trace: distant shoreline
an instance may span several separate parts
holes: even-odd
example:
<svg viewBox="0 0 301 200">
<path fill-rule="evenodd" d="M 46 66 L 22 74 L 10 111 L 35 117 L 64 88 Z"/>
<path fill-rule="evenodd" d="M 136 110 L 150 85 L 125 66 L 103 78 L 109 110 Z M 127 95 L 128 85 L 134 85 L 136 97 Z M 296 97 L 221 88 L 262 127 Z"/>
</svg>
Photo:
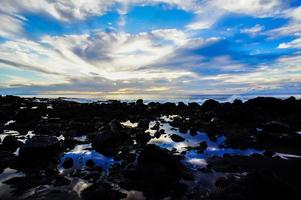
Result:
<svg viewBox="0 0 301 200">
<path fill-rule="evenodd" d="M 293 94 L 287 93 L 289 94 L 211 94 L 207 95 L 203 94 L 199 95 L 191 95 L 159 96 L 155 95 L 151 96 L 150 95 L 140 96 L 134 96 L 128 95 L 128 97 L 119 96 L 97 97 L 85 97 L 87 96 L 81 97 L 82 96 L 76 97 L 72 96 L 48 95 L 0 95 L 3 96 L 12 96 L 24 98 L 48 99 L 59 99 L 63 100 L 76 102 L 81 103 L 87 103 L 113 101 L 130 102 L 134 102 L 139 99 L 143 99 L 145 103 L 155 102 L 164 103 L 168 102 L 175 103 L 181 102 L 186 103 L 196 103 L 203 104 L 205 101 L 210 99 L 218 101 L 220 103 L 224 103 L 228 102 L 231 103 L 237 99 L 245 102 L 251 99 L 258 97 L 273 97 L 279 99 L 286 99 L 290 97 L 294 97 L 297 99 L 301 99 L 301 94 Z"/>
</svg>

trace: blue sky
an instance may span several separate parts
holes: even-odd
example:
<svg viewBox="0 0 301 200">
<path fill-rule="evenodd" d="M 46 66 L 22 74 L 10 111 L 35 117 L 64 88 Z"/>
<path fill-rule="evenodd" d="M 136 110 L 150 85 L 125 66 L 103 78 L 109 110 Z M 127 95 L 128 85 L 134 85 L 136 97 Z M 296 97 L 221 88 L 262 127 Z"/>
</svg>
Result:
<svg viewBox="0 0 301 200">
<path fill-rule="evenodd" d="M 0 10 L 0 94 L 31 95 L 111 96 L 116 95 L 171 95 L 216 94 L 272 93 L 300 93 L 301 89 L 301 1 L 297 0 L 134 0 L 29 0 L 25 1 L 13 0 L 2 0 Z"/>
</svg>

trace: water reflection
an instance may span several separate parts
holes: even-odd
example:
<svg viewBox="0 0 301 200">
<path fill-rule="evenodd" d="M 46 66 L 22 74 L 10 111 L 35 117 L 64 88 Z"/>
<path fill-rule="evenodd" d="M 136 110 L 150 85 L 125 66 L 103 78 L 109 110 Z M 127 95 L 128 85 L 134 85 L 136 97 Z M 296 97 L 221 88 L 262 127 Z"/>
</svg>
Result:
<svg viewBox="0 0 301 200">
<path fill-rule="evenodd" d="M 58 167 L 60 171 L 63 171 L 63 164 L 65 160 L 70 158 L 73 160 L 73 164 L 72 168 L 82 170 L 88 167 L 86 165 L 87 161 L 91 162 L 92 160 L 95 165 L 96 166 L 101 167 L 105 173 L 108 173 L 109 168 L 115 163 L 114 159 L 105 156 L 91 149 L 91 144 L 79 144 L 81 145 L 76 145 L 72 150 L 63 154 L 60 160 L 59 166 Z"/>
<path fill-rule="evenodd" d="M 204 167 L 207 165 L 206 158 L 213 156 L 223 156 L 224 154 L 249 156 L 256 153 L 261 154 L 265 151 L 258 150 L 254 149 L 244 149 L 246 150 L 237 149 L 222 147 L 224 143 L 226 138 L 222 135 L 218 137 L 213 141 L 209 138 L 207 134 L 203 132 L 199 132 L 195 135 L 191 135 L 188 133 L 185 134 L 181 133 L 176 129 L 166 122 L 170 122 L 175 116 L 165 116 L 160 118 L 164 120 L 164 122 L 160 122 L 160 128 L 164 130 L 166 134 L 162 134 L 159 138 L 153 137 L 149 142 L 149 144 L 155 144 L 161 147 L 161 148 L 165 148 L 169 150 L 172 150 L 178 154 L 185 152 L 185 160 L 184 158 L 185 163 L 191 165 L 193 168 L 198 167 Z M 195 150 L 188 148 L 191 147 L 198 147 L 200 144 L 200 142 L 206 142 L 207 146 L 203 153 L 199 153 Z M 182 142 L 175 142 L 169 137 L 174 134 L 182 137 L 186 140 Z M 156 121 L 150 123 L 150 129 L 146 131 L 149 132 L 151 136 L 155 136 L 154 135 L 156 131 L 151 129 L 151 127 L 155 125 Z"/>
<path fill-rule="evenodd" d="M 16 122 L 15 120 L 10 120 L 3 125 L 6 126 L 7 126 Z"/>
<path fill-rule="evenodd" d="M 121 122 L 122 125 L 129 128 L 135 128 L 139 125 L 138 124 L 137 122 L 133 123 L 130 121 L 128 120 L 124 122 Z"/>
<path fill-rule="evenodd" d="M 11 135 L 9 136 L 14 136 L 18 139 L 17 140 L 23 143 L 25 143 L 27 139 L 29 139 L 33 137 L 34 136 L 36 135 L 32 132 L 34 131 L 27 131 L 29 132 L 25 135 L 19 135 L 21 134 L 17 131 L 11 130 L 4 130 L 4 133 L 0 134 L 0 143 L 2 143 L 5 137 Z"/>
<path fill-rule="evenodd" d="M 281 158 L 286 160 L 292 158 L 301 158 L 301 156 L 297 155 L 282 153 L 280 153 L 276 152 L 273 156 L 273 157 L 277 157 L 277 156 Z"/>
</svg>

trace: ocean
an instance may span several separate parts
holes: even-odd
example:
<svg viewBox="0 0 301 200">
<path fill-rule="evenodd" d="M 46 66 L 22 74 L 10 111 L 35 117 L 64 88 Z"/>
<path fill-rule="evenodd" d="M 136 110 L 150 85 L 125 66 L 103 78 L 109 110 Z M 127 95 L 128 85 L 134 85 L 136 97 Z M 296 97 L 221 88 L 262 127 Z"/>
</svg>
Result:
<svg viewBox="0 0 301 200">
<path fill-rule="evenodd" d="M 297 99 L 301 99 L 301 94 L 245 94 L 235 95 L 231 94 L 213 95 L 207 95 L 201 94 L 203 95 L 177 95 L 173 96 L 159 95 L 116 95 L 99 97 L 85 96 L 81 96 L 77 97 L 73 96 L 69 96 L 47 95 L 22 95 L 22 97 L 26 97 L 49 98 L 60 98 L 69 101 L 73 101 L 81 103 L 90 103 L 100 101 L 117 100 L 127 102 L 134 102 L 138 99 L 143 99 L 144 103 L 155 102 L 163 103 L 168 102 L 174 102 L 172 103 L 182 102 L 186 103 L 194 102 L 202 104 L 209 99 L 213 99 L 221 103 L 232 102 L 236 99 L 242 100 L 244 102 L 251 99 L 258 97 L 273 97 L 281 99 L 285 99 L 292 96 Z"/>
</svg>

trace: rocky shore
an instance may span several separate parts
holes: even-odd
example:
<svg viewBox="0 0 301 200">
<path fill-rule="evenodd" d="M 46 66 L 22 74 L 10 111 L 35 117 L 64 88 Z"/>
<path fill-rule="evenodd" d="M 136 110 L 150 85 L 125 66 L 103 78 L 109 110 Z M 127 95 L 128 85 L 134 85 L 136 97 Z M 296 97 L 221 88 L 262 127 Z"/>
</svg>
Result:
<svg viewBox="0 0 301 200">
<path fill-rule="evenodd" d="M 301 178 L 301 101 L 293 97 L 283 100 L 270 97 L 259 97 L 243 102 L 237 99 L 232 103 L 220 103 L 210 99 L 201 105 L 194 103 L 153 103 L 144 104 L 142 99 L 131 103 L 116 101 L 85 103 L 72 102 L 60 99 L 24 98 L 13 96 L 0 96 L 0 199 L 50 199 L 61 200 L 82 199 L 86 200 L 105 199 L 199 199 L 211 200 L 301 199 L 299 185 Z"/>
</svg>

